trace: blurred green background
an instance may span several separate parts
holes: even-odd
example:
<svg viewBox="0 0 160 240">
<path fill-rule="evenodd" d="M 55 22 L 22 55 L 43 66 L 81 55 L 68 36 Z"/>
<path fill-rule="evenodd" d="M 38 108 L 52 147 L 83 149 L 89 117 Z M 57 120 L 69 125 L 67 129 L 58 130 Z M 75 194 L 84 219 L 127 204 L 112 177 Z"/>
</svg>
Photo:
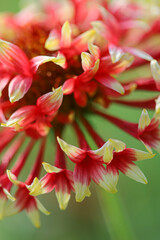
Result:
<svg viewBox="0 0 160 240">
<path fill-rule="evenodd" d="M 81 203 L 75 203 L 73 195 L 66 211 L 60 211 L 57 202 L 53 193 L 40 197 L 41 200 L 48 210 L 53 213 L 49 216 L 45 216 L 41 214 L 41 219 L 42 227 L 39 229 L 35 229 L 27 218 L 25 212 L 15 216 L 7 218 L 0 222 L 0 240 L 26 240 L 30 239 L 39 240 L 48 240 L 52 239 L 59 240 L 100 240 L 143 240 L 141 239 L 149 240 L 151 239 L 158 240 L 160 235 L 160 186 L 160 176 L 159 172 L 160 166 L 160 159 L 159 154 L 153 159 L 138 163 L 138 164 L 147 177 L 149 183 L 145 185 L 135 182 L 132 180 L 121 174 L 118 185 L 118 193 L 114 195 L 107 193 L 100 189 L 92 183 L 92 193 L 91 197 L 86 199 Z M 106 121 L 94 117 L 88 116 L 99 132 L 106 140 L 110 137 L 119 139 L 127 143 L 127 147 L 134 147 L 143 150 L 145 150 L 143 146 L 137 141 Z M 137 122 L 141 113 L 140 110 L 134 109 L 131 112 L 129 108 L 113 105 L 109 110 L 110 112 L 115 113 L 120 116 L 127 116 L 127 119 L 133 121 Z M 18 10 L 18 0 L 0 0 L 0 11 L 12 11 L 14 12 Z M 48 159 L 44 159 L 50 162 L 50 157 L 48 154 Z M 66 137 L 69 135 L 66 131 Z M 51 144 L 48 148 L 52 148 Z"/>
</svg>

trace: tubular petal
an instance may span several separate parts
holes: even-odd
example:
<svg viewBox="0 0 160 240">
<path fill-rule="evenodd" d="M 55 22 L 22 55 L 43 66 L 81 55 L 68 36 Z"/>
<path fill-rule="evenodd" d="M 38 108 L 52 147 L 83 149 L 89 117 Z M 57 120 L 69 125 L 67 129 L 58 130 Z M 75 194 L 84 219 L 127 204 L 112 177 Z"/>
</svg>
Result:
<svg viewBox="0 0 160 240">
<path fill-rule="evenodd" d="M 81 56 L 82 62 L 82 66 L 84 71 L 88 70 L 92 67 L 93 63 L 93 59 L 91 55 L 89 53 L 83 52 L 82 52 Z"/>
<path fill-rule="evenodd" d="M 31 72 L 30 65 L 29 61 L 27 57 L 21 49 L 17 46 L 11 43 L 0 39 L 0 61 L 7 66 L 10 70 L 14 72 L 18 72 L 18 73 L 23 75 L 27 77 L 31 77 Z"/>
<path fill-rule="evenodd" d="M 36 208 L 32 208 L 27 211 L 27 215 L 33 224 L 36 228 L 40 228 L 40 218 L 38 210 Z"/>
<path fill-rule="evenodd" d="M 65 210 L 67 208 L 68 204 L 69 201 L 71 196 L 70 195 L 70 194 L 66 192 L 62 192 L 61 190 L 57 191 L 56 190 L 56 195 L 59 205 L 59 206 L 61 210 Z"/>
<path fill-rule="evenodd" d="M 3 188 L 3 190 L 9 200 L 14 201 L 16 200 L 10 193 L 7 189 Z"/>
<path fill-rule="evenodd" d="M 30 87 L 32 83 L 32 78 L 25 78 L 22 76 L 19 75 L 17 76 L 11 80 L 10 84 L 9 85 L 9 98 L 11 103 L 15 102 L 19 100 L 24 97 L 25 93 L 26 94 Z"/>
<path fill-rule="evenodd" d="M 62 87 L 60 87 L 56 89 L 53 89 L 53 92 L 50 92 L 45 94 L 38 98 L 37 103 L 37 105 L 42 113 L 50 115 L 53 115 L 60 107 L 62 103 L 63 98 L 63 94 Z"/>
<path fill-rule="evenodd" d="M 63 54 L 59 53 L 58 53 L 57 57 L 47 56 L 40 56 L 34 57 L 31 61 L 31 65 L 34 73 L 36 73 L 40 65 L 41 65 L 48 62 L 52 62 L 62 67 L 63 68 L 65 68 L 66 64 L 66 60 Z"/>
<path fill-rule="evenodd" d="M 46 172 L 51 173 L 57 173 L 61 172 L 61 169 L 51 165 L 47 163 L 44 162 L 42 163 L 44 168 Z"/>
<path fill-rule="evenodd" d="M 38 199 L 36 199 L 37 206 L 40 211 L 46 215 L 50 215 L 50 211 L 49 213 Z"/>
<path fill-rule="evenodd" d="M 85 158 L 86 154 L 87 153 L 83 150 L 72 145 L 68 144 L 63 140 L 58 137 L 57 136 L 57 140 L 61 148 L 67 155 L 72 161 L 76 162 L 80 162 Z"/>
<path fill-rule="evenodd" d="M 160 87 L 160 67 L 157 61 L 155 59 L 151 61 L 150 66 L 151 64 L 151 69 L 152 75 L 155 81 L 157 87 L 159 91 Z"/>
<path fill-rule="evenodd" d="M 9 179 L 13 184 L 18 185 L 21 183 L 21 182 L 17 180 L 17 177 L 13 174 L 12 173 L 10 170 L 7 170 L 7 175 Z"/>
<path fill-rule="evenodd" d="M 52 30 L 49 35 L 45 43 L 45 48 L 50 51 L 55 51 L 59 49 L 60 47 L 60 37 L 57 31 L 53 30 Z"/>
<path fill-rule="evenodd" d="M 144 130 L 146 126 L 147 127 L 150 123 L 152 121 L 150 120 L 149 115 L 146 109 L 145 108 L 142 112 L 142 113 L 139 120 L 138 129 L 140 132 Z"/>
<path fill-rule="evenodd" d="M 45 193 L 43 188 L 42 184 L 37 177 L 35 177 L 32 183 L 32 184 L 26 186 L 30 193 L 28 193 L 32 196 L 37 196 L 41 194 Z"/>
<path fill-rule="evenodd" d="M 118 173 L 114 173 L 111 171 L 109 172 L 105 172 L 107 173 L 103 175 L 102 179 L 100 179 L 98 184 L 108 192 L 115 193 L 117 192 L 116 184 L 117 186 L 119 176 Z"/>
<path fill-rule="evenodd" d="M 96 78 L 97 81 L 106 87 L 111 89 L 123 95 L 124 93 L 124 89 L 123 87 L 117 80 L 110 76 L 104 75 L 106 76 L 102 75 L 98 75 L 98 73 L 95 78 Z"/>
<path fill-rule="evenodd" d="M 61 31 L 61 44 L 63 48 L 65 48 L 70 47 L 72 40 L 71 36 L 72 32 L 71 27 L 68 21 L 66 21 L 63 25 Z"/>
<path fill-rule="evenodd" d="M 147 180 L 143 173 L 139 168 L 140 167 L 138 167 L 134 164 L 129 164 L 127 167 L 127 168 L 124 172 L 125 175 L 129 177 L 138 182 L 145 184 L 147 184 Z"/>
<path fill-rule="evenodd" d="M 89 186 L 85 184 L 80 183 L 82 182 L 76 182 L 75 180 L 74 189 L 75 187 L 76 196 L 76 198 L 75 196 L 77 202 L 79 202 L 83 201 L 85 197 L 90 197 L 91 193 L 89 189 Z"/>
</svg>

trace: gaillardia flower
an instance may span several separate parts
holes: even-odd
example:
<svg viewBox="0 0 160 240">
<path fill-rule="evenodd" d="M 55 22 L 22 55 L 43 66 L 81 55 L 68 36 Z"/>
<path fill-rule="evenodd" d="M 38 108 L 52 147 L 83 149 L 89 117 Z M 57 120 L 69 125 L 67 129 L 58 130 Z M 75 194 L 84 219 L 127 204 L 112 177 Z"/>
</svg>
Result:
<svg viewBox="0 0 160 240">
<path fill-rule="evenodd" d="M 153 157 L 152 148 L 160 152 L 160 132 L 159 128 L 160 114 L 160 99 L 158 95 L 160 88 L 160 66 L 158 62 L 160 55 L 160 47 L 155 39 L 159 37 L 160 29 L 156 23 L 160 20 L 155 16 L 148 17 L 147 7 L 132 3 L 124 4 L 117 2 L 113 4 L 102 0 L 67 0 L 54 2 L 42 2 L 35 8 L 28 7 L 17 14 L 2 14 L 0 24 L 0 119 L 1 123 L 0 136 L 1 140 L 0 145 L 1 158 L 0 169 L 0 218 L 18 213 L 25 210 L 36 228 L 40 226 L 38 209 L 46 214 L 50 214 L 38 200 L 38 195 L 50 192 L 54 190 L 61 209 L 66 209 L 73 190 L 75 194 L 76 201 L 80 202 L 91 194 L 90 189 L 91 180 L 107 191 L 113 193 L 117 193 L 117 184 L 120 171 L 127 176 L 141 183 L 148 183 L 146 178 L 135 162 Z M 97 122 L 96 129 L 90 122 L 88 115 L 106 119 L 105 129 L 108 121 L 140 141 L 140 146 L 144 144 L 146 151 L 131 148 L 124 143 L 122 137 L 103 139 L 99 134 L 99 129 L 101 122 Z M 141 109 L 142 113 L 137 123 L 130 122 L 126 116 L 111 115 L 108 110 L 112 103 Z M 20 175 L 32 150 L 38 144 L 36 159 L 31 156 L 30 166 L 30 172 L 23 182 Z M 71 126 L 79 142 L 74 145 L 65 141 L 64 132 L 67 126 Z M 55 158 L 50 152 L 50 159 L 46 159 L 45 154 L 48 138 L 52 132 L 54 136 L 52 145 L 55 149 Z M 131 97 L 139 91 L 155 92 L 153 97 L 138 100 Z M 155 109 L 154 116 L 150 119 L 146 109 Z M 87 135 L 93 139 L 97 149 L 92 149 Z M 47 173 L 43 177 L 41 174 L 42 165 Z M 12 186 L 17 185 L 17 191 L 13 195 Z M 67 161 L 72 162 L 69 169 Z M 143 73 L 147 71 L 148 75 Z"/>
</svg>

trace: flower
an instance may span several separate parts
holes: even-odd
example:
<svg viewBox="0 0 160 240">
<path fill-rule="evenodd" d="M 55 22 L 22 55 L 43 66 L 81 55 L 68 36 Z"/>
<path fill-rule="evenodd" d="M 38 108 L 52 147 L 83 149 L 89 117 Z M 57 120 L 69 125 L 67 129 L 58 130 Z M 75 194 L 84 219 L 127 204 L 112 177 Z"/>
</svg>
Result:
<svg viewBox="0 0 160 240">
<path fill-rule="evenodd" d="M 64 154 L 57 142 L 57 145 L 55 165 L 56 166 L 53 166 L 49 164 L 44 162 L 43 165 L 44 168 L 47 173 L 44 177 L 42 177 L 40 181 L 36 177 L 33 182 L 28 188 L 30 192 L 30 195 L 35 196 L 42 194 L 51 192 L 54 188 L 55 188 L 57 200 L 58 200 L 60 209 L 66 209 L 67 206 L 70 198 L 71 192 L 71 190 L 74 190 L 73 175 L 72 171 L 66 169 L 65 163 L 65 159 Z"/>
<path fill-rule="evenodd" d="M 32 141 L 29 145 L 28 148 L 24 154 L 20 159 L 18 162 L 18 167 L 16 167 L 16 171 L 14 168 L 11 173 L 11 171 L 7 170 L 8 180 L 10 180 L 10 184 L 12 183 L 18 186 L 18 190 L 16 191 L 15 196 L 16 200 L 13 202 L 9 204 L 4 207 L 4 216 L 8 216 L 13 215 L 21 211 L 26 210 L 27 215 L 35 226 L 36 227 L 40 227 L 40 222 L 38 209 L 42 212 L 47 215 L 50 214 L 44 207 L 36 197 L 31 196 L 29 193 L 29 186 L 32 182 L 35 176 L 38 176 L 43 156 L 45 144 L 45 140 L 43 140 L 41 144 L 39 152 L 34 166 L 30 174 L 25 182 L 21 182 L 17 180 L 17 172 L 22 165 L 23 165 L 26 160 L 29 153 L 30 153 L 31 149 L 33 146 Z"/>
<path fill-rule="evenodd" d="M 153 158 L 152 148 L 159 152 L 160 140 L 160 132 L 159 127 L 160 99 L 158 95 L 160 87 L 160 67 L 158 61 L 160 57 L 160 51 L 158 43 L 153 46 L 152 41 L 159 34 L 159 30 L 156 26 L 159 21 L 155 16 L 150 18 L 145 7 L 138 4 L 125 3 L 121 4 L 116 3 L 112 4 L 105 1 L 77 0 L 65 0 L 57 2 L 43 1 L 35 8 L 27 8 L 16 14 L 3 14 L 0 31 L 0 120 L 1 124 L 0 135 L 1 139 L 0 148 L 2 159 L 0 166 L 0 218 L 14 214 L 25 210 L 36 227 L 40 227 L 39 210 L 46 214 L 50 214 L 38 200 L 37 196 L 55 190 L 60 209 L 66 209 L 73 191 L 78 202 L 82 201 L 86 196 L 90 196 L 90 188 L 91 180 L 109 192 L 116 193 L 118 180 L 120 171 L 129 177 L 141 183 L 147 183 L 146 178 L 134 161 Z M 145 152 L 126 145 L 119 136 L 103 140 L 99 133 L 100 121 L 94 129 L 87 115 L 98 116 L 108 121 L 125 131 L 145 145 L 147 151 Z M 108 109 L 113 104 L 119 104 L 125 106 L 129 106 L 131 110 L 138 107 L 143 110 L 138 123 L 129 122 L 127 116 L 118 117 L 109 113 Z M 67 143 L 64 139 L 64 130 L 68 125 L 72 126 L 79 143 L 78 147 Z M 44 155 L 49 137 L 54 132 L 53 147 L 56 147 L 55 161 L 50 153 L 51 159 L 46 159 Z M 30 171 L 24 182 L 18 180 L 28 158 L 32 159 Z M 133 99 L 129 97 L 141 90 L 156 93 L 150 98 Z M 99 149 L 92 149 L 87 136 L 90 136 Z M 34 147 L 37 151 L 37 158 L 28 157 Z M 146 109 L 155 109 L 154 115 L 151 120 Z M 73 163 L 73 168 L 68 168 L 66 154 Z M 13 195 L 12 185 L 17 185 L 18 189 Z M 47 173 L 41 177 L 42 164 Z M 144 74 L 144 69 L 149 73 L 147 78 Z M 37 141 L 41 146 L 36 149 Z M 140 69 L 141 74 L 137 75 Z"/>
</svg>

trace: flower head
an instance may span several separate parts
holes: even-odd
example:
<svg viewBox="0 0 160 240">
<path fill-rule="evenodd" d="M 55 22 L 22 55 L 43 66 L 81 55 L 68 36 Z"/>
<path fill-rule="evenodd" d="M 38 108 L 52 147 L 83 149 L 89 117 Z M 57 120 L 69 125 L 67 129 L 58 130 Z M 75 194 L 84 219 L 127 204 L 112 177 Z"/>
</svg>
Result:
<svg viewBox="0 0 160 240">
<path fill-rule="evenodd" d="M 81 202 L 86 196 L 90 196 L 90 185 L 92 180 L 107 191 L 115 194 L 120 171 L 131 178 L 142 183 L 147 183 L 146 177 L 134 162 L 140 160 L 153 158 L 152 148 L 159 152 L 160 141 L 159 118 L 160 101 L 158 94 L 160 87 L 160 67 L 158 61 L 160 57 L 160 50 L 159 45 L 152 46 L 152 41 L 159 32 L 156 27 L 159 19 L 152 18 L 148 20 L 149 16 L 144 7 L 139 4 L 111 4 L 104 1 L 78 0 L 66 0 L 54 2 L 46 1 L 39 3 L 41 7 L 34 10 L 29 8 L 23 9 L 20 13 L 10 16 L 3 14 L 3 25 L 0 31 L 0 118 L 1 125 L 0 134 L 1 139 L 0 148 L 2 159 L 0 166 L 0 218 L 25 210 L 35 226 L 39 227 L 39 216 L 38 209 L 47 214 L 49 214 L 37 199 L 38 195 L 50 192 L 54 189 L 61 209 L 66 209 L 72 192 L 76 194 L 76 201 Z M 104 141 L 98 132 L 101 122 L 97 122 L 97 126 L 93 127 L 88 117 L 89 115 L 98 116 L 110 122 L 136 138 L 139 142 L 144 144 L 148 152 L 128 147 L 119 136 L 114 140 L 111 135 Z M 143 111 L 137 123 L 129 122 L 128 115 L 119 117 L 109 113 L 109 107 L 113 104 L 119 104 L 129 106 L 131 110 L 138 107 Z M 30 153 L 36 142 L 40 143 L 36 159 L 32 158 L 30 173 L 24 182 L 17 180 L 24 167 Z M 51 154 L 49 160 L 43 157 L 47 140 L 53 132 L 54 136 L 52 147 L 56 146 L 55 162 Z M 64 139 L 64 130 L 69 124 L 75 132 L 79 146 L 68 144 Z M 144 90 L 148 92 L 152 91 L 156 93 L 153 97 L 138 100 L 136 93 Z M 89 134 L 98 148 L 94 150 L 90 147 L 90 142 L 86 140 Z M 151 120 L 146 109 L 155 109 L 155 114 Z M 68 168 L 66 154 L 72 162 L 74 168 Z M 11 193 L 13 183 L 18 187 L 14 197 Z M 44 158 L 43 167 L 47 173 L 41 177 L 42 162 Z M 139 77 L 137 69 L 143 67 Z M 147 77 L 144 76 L 144 69 L 149 73 Z M 8 204 L 7 199 L 16 200 Z M 18 152 L 21 146 L 23 147 L 22 153 Z M 134 99 L 130 98 L 132 94 L 136 94 Z M 107 130 L 107 121 L 105 126 Z"/>
<path fill-rule="evenodd" d="M 28 216 L 32 222 L 35 226 L 36 227 L 40 227 L 40 223 L 39 214 L 38 210 L 39 210 L 45 214 L 48 215 L 49 213 L 40 202 L 36 197 L 31 196 L 29 190 L 30 184 L 32 183 L 33 179 L 39 175 L 40 167 L 42 162 L 45 145 L 45 141 L 43 140 L 40 147 L 39 153 L 38 153 L 36 161 L 32 169 L 30 174 L 25 182 L 20 182 L 22 181 L 17 180 L 17 176 L 20 171 L 20 169 L 27 159 L 28 155 L 30 152 L 33 146 L 32 141 L 28 146 L 28 148 L 27 148 L 25 153 L 21 156 L 18 162 L 16 167 L 12 170 L 13 171 L 7 170 L 8 179 L 11 186 L 11 183 L 19 187 L 15 194 L 15 201 L 5 206 L 4 211 L 4 216 L 8 216 L 16 214 L 21 211 L 25 210 Z"/>
<path fill-rule="evenodd" d="M 28 188 L 30 192 L 30 195 L 35 196 L 42 194 L 51 192 L 54 188 L 55 190 L 57 199 L 59 203 L 59 207 L 64 210 L 67 206 L 70 198 L 71 192 L 71 190 L 74 190 L 73 175 L 71 171 L 66 169 L 65 162 L 65 157 L 63 151 L 61 150 L 59 145 L 57 144 L 56 156 L 55 165 L 53 166 L 49 164 L 44 162 L 43 165 L 44 168 L 47 173 L 46 175 L 39 180 L 37 179 L 39 178 L 35 178 L 33 182 Z"/>
<path fill-rule="evenodd" d="M 15 179 L 15 176 L 9 171 L 7 172 L 8 176 L 8 177 L 13 184 L 18 185 L 18 189 L 16 193 L 15 194 L 16 201 L 12 203 L 8 204 L 8 205 L 4 211 L 4 215 L 6 216 L 10 216 L 16 214 L 21 211 L 25 210 L 32 223 L 33 223 L 35 227 L 40 227 L 39 210 L 45 214 L 48 215 L 50 214 L 44 207 L 36 197 L 34 197 L 29 194 L 29 189 L 28 191 L 29 186 L 26 184 Z"/>
</svg>

